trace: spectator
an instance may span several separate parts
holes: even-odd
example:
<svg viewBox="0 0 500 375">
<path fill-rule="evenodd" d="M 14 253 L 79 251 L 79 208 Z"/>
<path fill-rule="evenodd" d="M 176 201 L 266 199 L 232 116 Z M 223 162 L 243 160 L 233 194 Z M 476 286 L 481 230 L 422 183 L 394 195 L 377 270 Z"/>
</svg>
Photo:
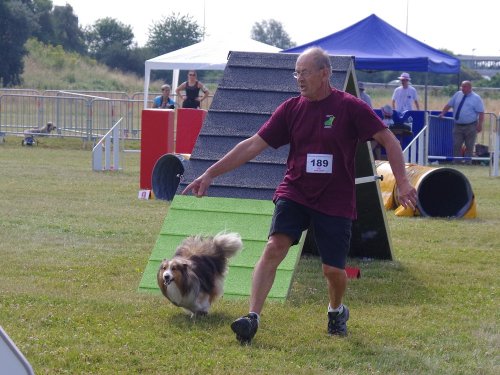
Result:
<svg viewBox="0 0 500 375">
<path fill-rule="evenodd" d="M 191 69 L 188 73 L 188 80 L 184 82 L 176 88 L 176 93 L 178 97 L 182 98 L 183 102 L 182 104 L 182 108 L 200 108 L 202 101 L 206 99 L 209 95 L 209 91 L 201 82 L 197 80 L 197 72 Z M 199 93 L 201 89 L 203 95 L 200 100 Z M 184 91 L 184 95 L 181 94 L 181 91 Z"/>
<path fill-rule="evenodd" d="M 162 95 L 155 97 L 154 101 L 153 102 L 153 108 L 174 109 L 175 107 L 175 103 L 170 97 L 171 88 L 169 84 L 165 84 L 161 86 Z"/>
<path fill-rule="evenodd" d="M 398 187 L 403 207 L 415 208 L 417 193 L 406 177 L 404 160 L 400 144 L 378 116 L 356 97 L 331 87 L 330 80 L 332 70 L 329 55 L 322 48 L 314 47 L 306 50 L 297 57 L 294 74 L 300 91 L 300 96 L 292 97 L 281 104 L 254 135 L 242 141 L 185 188 L 183 194 L 191 192 L 198 197 L 205 196 L 210 185 L 215 178 L 240 166 L 254 158 L 269 147 L 276 148 L 290 144 L 285 177 L 274 194 L 275 209 L 267 243 L 253 273 L 252 287 L 248 314 L 234 321 L 231 326 L 239 343 L 250 343 L 258 329 L 261 312 L 268 294 L 272 287 L 278 266 L 287 254 L 290 247 L 297 244 L 303 231 L 312 226 L 322 263 L 323 274 L 327 281 L 329 305 L 327 310 L 328 322 L 327 328 L 330 335 L 346 336 L 349 310 L 342 302 L 347 284 L 345 265 L 350 243 L 352 221 L 356 218 L 355 195 L 355 156 L 358 143 L 373 138 L 385 147 Z"/>
<path fill-rule="evenodd" d="M 394 126 L 393 114 L 393 110 L 391 106 L 389 105 L 385 105 L 381 108 L 382 120 L 382 121 L 386 126 L 390 128 L 390 127 Z M 382 148 L 381 146 L 376 140 L 372 139 L 371 142 L 371 146 L 373 154 L 375 160 L 382 160 Z"/>
<path fill-rule="evenodd" d="M 371 98 L 365 91 L 365 87 L 363 82 L 358 82 L 358 87 L 360 94 L 360 99 L 362 100 L 370 106 L 370 108 L 373 108 Z"/>
<path fill-rule="evenodd" d="M 388 127 L 392 127 L 394 125 L 393 114 L 393 110 L 391 106 L 387 104 L 388 105 L 384 105 L 381 109 L 382 118 L 382 122 Z"/>
<path fill-rule="evenodd" d="M 462 147 L 465 143 L 465 152 L 463 156 L 470 158 L 472 156 L 477 134 L 482 131 L 484 119 L 484 105 L 481 97 L 473 91 L 471 82 L 466 80 L 461 83 L 461 89 L 455 93 L 444 107 L 439 117 L 443 117 L 452 107 L 454 113 L 453 142 L 453 157 L 462 157 Z M 472 160 L 468 159 L 466 163 L 470 164 Z"/>
<path fill-rule="evenodd" d="M 418 94 L 415 88 L 409 85 L 411 79 L 409 73 L 403 73 L 398 78 L 401 82 L 401 86 L 397 87 L 394 91 L 392 97 L 392 108 L 396 110 L 401 113 L 407 111 L 412 110 L 413 103 L 415 104 L 416 110 L 419 110 Z"/>
</svg>

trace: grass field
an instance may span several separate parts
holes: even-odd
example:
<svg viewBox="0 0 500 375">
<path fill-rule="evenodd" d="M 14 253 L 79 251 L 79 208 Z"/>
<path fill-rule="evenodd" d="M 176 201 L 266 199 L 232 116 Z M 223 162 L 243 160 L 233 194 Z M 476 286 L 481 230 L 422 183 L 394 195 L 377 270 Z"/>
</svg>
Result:
<svg viewBox="0 0 500 375">
<path fill-rule="evenodd" d="M 139 176 L 139 153 L 124 154 L 122 171 L 92 172 L 91 153 L 75 140 L 41 139 L 37 147 L 22 147 L 16 136 L 0 146 L 0 323 L 32 365 L 36 374 L 440 374 L 500 374 L 500 310 L 498 294 L 500 255 L 500 179 L 488 177 L 488 166 L 457 166 L 470 180 L 478 205 L 478 219 L 400 218 L 387 211 L 395 261 L 364 261 L 351 259 L 348 264 L 361 268 L 362 278 L 350 281 L 345 302 L 351 309 L 350 334 L 345 340 L 326 336 L 326 288 L 317 258 L 309 256 L 300 260 L 287 303 L 267 303 L 260 328 L 252 347 L 240 347 L 229 328 L 233 319 L 247 312 L 247 301 L 219 300 L 208 317 L 194 321 L 162 297 L 136 291 L 167 211 L 165 202 L 138 200 Z M 197 221 L 193 216 L 193 232 Z"/>
</svg>

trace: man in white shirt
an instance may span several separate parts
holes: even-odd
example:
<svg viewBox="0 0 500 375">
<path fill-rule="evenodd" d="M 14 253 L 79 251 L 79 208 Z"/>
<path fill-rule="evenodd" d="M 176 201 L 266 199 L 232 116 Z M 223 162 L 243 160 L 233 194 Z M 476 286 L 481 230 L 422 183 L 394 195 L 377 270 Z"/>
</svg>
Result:
<svg viewBox="0 0 500 375">
<path fill-rule="evenodd" d="M 415 88 L 409 84 L 411 80 L 409 73 L 404 72 L 398 78 L 401 82 L 401 86 L 396 88 L 393 93 L 392 100 L 392 108 L 397 111 L 401 113 L 402 112 L 408 111 L 413 109 L 413 103 L 415 104 L 416 110 L 419 110 L 418 94 Z"/>
</svg>

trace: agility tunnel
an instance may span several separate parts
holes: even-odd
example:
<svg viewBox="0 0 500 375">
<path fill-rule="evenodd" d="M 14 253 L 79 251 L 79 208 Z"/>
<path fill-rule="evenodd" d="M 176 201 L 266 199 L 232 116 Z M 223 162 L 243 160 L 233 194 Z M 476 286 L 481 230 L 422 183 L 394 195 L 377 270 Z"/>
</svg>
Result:
<svg viewBox="0 0 500 375">
<path fill-rule="evenodd" d="M 469 181 L 461 172 L 453 168 L 424 166 L 408 163 L 406 165 L 406 172 L 411 184 L 416 188 L 418 197 L 417 208 L 415 212 L 410 209 L 404 209 L 399 203 L 396 182 L 390 166 L 387 161 L 376 161 L 377 174 L 384 176 L 381 184 L 382 196 L 384 203 L 385 209 L 395 209 L 396 216 L 418 216 L 456 218 L 476 218 L 476 206 L 473 192 Z"/>
<path fill-rule="evenodd" d="M 170 202 L 173 200 L 180 182 L 185 170 L 185 166 L 189 158 L 189 155 L 175 154 L 167 153 L 169 154 L 162 155 L 155 163 L 151 176 L 151 181 L 153 196 L 158 199 Z"/>
</svg>

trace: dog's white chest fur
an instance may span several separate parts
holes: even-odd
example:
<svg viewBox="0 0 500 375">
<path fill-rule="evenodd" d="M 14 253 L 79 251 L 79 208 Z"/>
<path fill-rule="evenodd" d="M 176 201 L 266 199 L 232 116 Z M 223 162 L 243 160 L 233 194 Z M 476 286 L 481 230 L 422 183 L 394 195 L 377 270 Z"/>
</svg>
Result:
<svg viewBox="0 0 500 375">
<path fill-rule="evenodd" d="M 188 295 L 183 296 L 176 283 L 172 282 L 166 286 L 167 296 L 168 299 L 173 303 L 177 305 L 182 306 L 184 301 L 188 299 L 192 299 L 192 293 L 188 293 Z"/>
<path fill-rule="evenodd" d="M 177 280 L 172 280 L 166 287 L 166 296 L 172 303 L 176 305 L 184 308 L 191 311 L 197 311 L 204 310 L 208 307 L 205 301 L 200 301 L 200 297 L 195 294 L 197 294 L 196 290 L 191 290 L 186 294 L 182 295 L 181 291 L 177 284 Z M 163 275 L 171 275 L 170 269 L 167 269 Z"/>
</svg>

